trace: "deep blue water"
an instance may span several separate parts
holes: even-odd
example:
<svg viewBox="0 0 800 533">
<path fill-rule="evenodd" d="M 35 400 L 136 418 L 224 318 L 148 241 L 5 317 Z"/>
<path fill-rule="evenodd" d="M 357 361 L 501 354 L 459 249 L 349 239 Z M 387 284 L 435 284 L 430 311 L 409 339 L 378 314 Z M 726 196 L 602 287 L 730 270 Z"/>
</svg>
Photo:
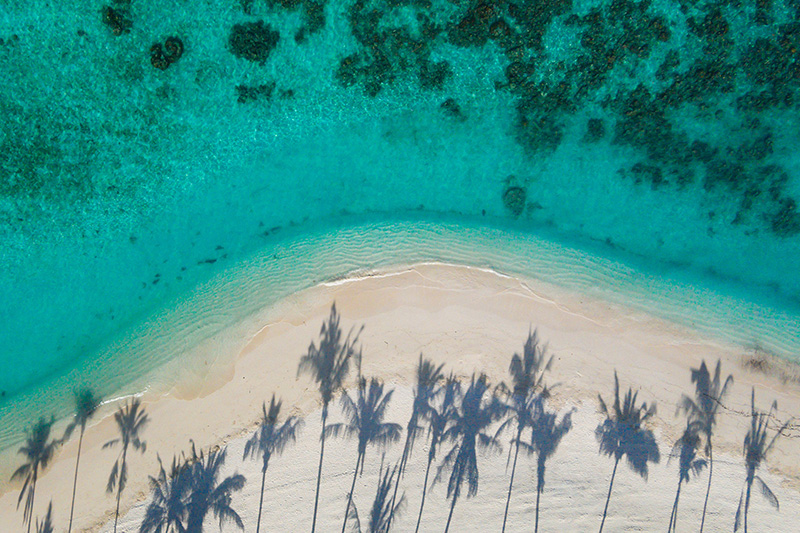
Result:
<svg viewBox="0 0 800 533">
<path fill-rule="evenodd" d="M 800 161 L 796 149 L 800 128 L 800 27 L 797 1 L 752 2 L 500 1 L 494 3 L 414 0 L 352 1 L 240 0 L 144 2 L 140 0 L 0 2 L 0 238 L 2 242 L 0 281 L 0 417 L 29 412 L 18 406 L 43 388 L 64 388 L 105 375 L 115 389 L 136 379 L 120 369 L 153 366 L 180 353 L 180 348 L 142 357 L 141 366 L 109 362 L 109 343 L 132 357 L 131 347 L 118 344 L 172 309 L 198 286 L 218 276 L 237 279 L 240 266 L 255 258 L 267 270 L 271 253 L 282 270 L 269 275 L 272 298 L 356 268 L 432 259 L 466 262 L 585 287 L 601 282 L 611 291 L 636 286 L 634 301 L 647 307 L 668 295 L 672 283 L 723 296 L 698 297 L 698 316 L 750 314 L 738 340 L 769 345 L 791 358 L 800 314 L 800 213 Z M 537 273 L 531 262 L 516 261 L 508 243 L 517 243 L 520 258 L 548 253 L 547 241 L 575 250 L 583 265 L 600 262 L 594 282 L 589 268 L 577 279 L 555 269 Z M 269 303 L 270 296 L 255 290 L 261 299 L 238 307 L 216 306 L 211 293 L 190 338 L 199 339 Z M 348 260 L 324 236 L 349 235 Z M 410 239 L 419 246 L 381 245 L 380 239 Z M 660 280 L 651 300 L 646 298 L 650 278 Z"/>
</svg>

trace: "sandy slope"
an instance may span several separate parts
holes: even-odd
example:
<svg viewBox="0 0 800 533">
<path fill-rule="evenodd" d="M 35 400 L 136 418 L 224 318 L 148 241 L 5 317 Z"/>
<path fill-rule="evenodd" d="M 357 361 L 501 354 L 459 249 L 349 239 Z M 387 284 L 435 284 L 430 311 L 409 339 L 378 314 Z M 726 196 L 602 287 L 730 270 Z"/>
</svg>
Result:
<svg viewBox="0 0 800 533">
<path fill-rule="evenodd" d="M 263 531 L 305 531 L 310 526 L 319 443 L 319 407 L 315 387 L 306 376 L 296 377 L 297 363 L 336 301 L 346 327 L 366 325 L 361 337 L 364 355 L 363 374 L 378 376 L 396 390 L 390 419 L 405 425 L 412 398 L 413 372 L 420 352 L 466 378 L 475 370 L 486 372 L 494 384 L 506 378 L 511 354 L 520 351 L 530 327 L 536 327 L 556 358 L 548 382 L 557 384 L 551 406 L 563 410 L 575 407 L 574 424 L 549 466 L 541 510 L 541 531 L 589 531 L 599 526 L 613 461 L 600 455 L 593 431 L 601 419 L 597 409 L 597 393 L 609 400 L 613 391 L 613 371 L 618 370 L 622 387 L 639 388 L 641 400 L 658 403 L 658 414 L 652 426 L 661 447 L 662 462 L 653 466 L 646 482 L 620 464 L 606 524 L 607 531 L 646 531 L 666 529 L 677 482 L 677 464 L 666 457 L 684 422 L 674 416 L 679 395 L 693 391 L 688 368 L 722 359 L 724 372 L 734 374 L 736 382 L 724 404 L 715 443 L 715 471 L 706 531 L 730 531 L 744 476 L 740 445 L 747 429 L 751 385 L 756 387 L 756 406 L 767 408 L 772 400 L 779 400 L 778 420 L 800 414 L 800 383 L 787 377 L 793 370 L 764 357 L 761 362 L 768 372 L 752 370 L 753 351 L 700 337 L 689 330 L 637 311 L 583 297 L 540 282 L 522 281 L 477 269 L 440 265 L 418 265 L 411 268 L 318 286 L 296 294 L 270 309 L 264 327 L 239 354 L 221 354 L 204 362 L 209 368 L 186 370 L 187 379 L 165 398 L 144 397 L 152 422 L 146 431 L 147 453 L 130 457 L 131 479 L 122 499 L 121 531 L 138 530 L 148 494 L 147 475 L 157 473 L 157 454 L 166 459 L 189 447 L 190 437 L 202 448 L 228 444 L 227 473 L 242 472 L 250 482 L 233 500 L 249 531 L 254 530 L 258 503 L 260 464 L 241 461 L 244 442 L 259 414 L 260 404 L 276 391 L 290 413 L 306 418 L 300 441 L 273 462 L 268 473 Z M 114 499 L 103 490 L 115 453 L 100 447 L 114 435 L 113 421 L 107 418 L 88 429 L 83 446 L 76 512 L 77 531 L 110 531 Z M 779 440 L 762 475 L 782 503 L 778 513 L 755 491 L 750 514 L 751 530 L 791 531 L 800 518 L 800 449 L 796 427 L 790 437 Z M 480 457 L 480 488 L 477 497 L 459 501 L 451 531 L 499 531 L 508 481 L 504 453 Z M 339 531 L 355 458 L 355 442 L 333 439 L 326 448 L 319 531 Z M 66 529 L 77 441 L 73 438 L 38 482 L 36 514 L 43 514 L 52 497 L 57 530 Z M 535 499 L 533 461 L 521 455 L 509 521 L 508 531 L 532 531 Z M 413 531 L 418 509 L 427 450 L 419 443 L 403 485 L 407 501 L 396 531 Z M 678 526 L 697 528 L 707 477 L 705 473 L 683 488 Z M 355 500 L 362 517 L 368 513 L 383 452 L 370 448 L 364 473 L 357 486 Z M 422 531 L 442 531 L 449 510 L 443 482 L 429 491 Z M 15 512 L 19 484 L 8 486 L 0 498 L 0 531 L 22 531 L 21 512 Z M 403 449 L 401 442 L 386 450 L 385 461 L 395 462 Z M 194 375 L 213 375 L 199 387 Z M 332 410 L 332 422 L 341 419 L 337 403 Z M 503 436 L 506 451 L 510 436 Z"/>
</svg>

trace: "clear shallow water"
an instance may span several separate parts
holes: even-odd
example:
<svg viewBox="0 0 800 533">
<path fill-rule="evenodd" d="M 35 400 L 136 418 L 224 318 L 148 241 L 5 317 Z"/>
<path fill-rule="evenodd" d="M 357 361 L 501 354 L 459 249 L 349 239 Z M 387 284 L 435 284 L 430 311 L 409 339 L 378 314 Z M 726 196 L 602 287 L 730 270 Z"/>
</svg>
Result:
<svg viewBox="0 0 800 533">
<path fill-rule="evenodd" d="M 538 275 L 512 255 L 493 261 L 512 241 L 541 251 L 543 238 L 588 251 L 581 265 L 607 257 L 635 269 L 610 276 L 582 269 L 583 288 L 599 281 L 613 289 L 618 278 L 654 275 L 689 281 L 694 290 L 734 296 L 697 313 L 752 319 L 739 340 L 767 344 L 789 357 L 795 353 L 799 295 L 800 225 L 794 202 L 800 195 L 800 161 L 795 150 L 799 121 L 795 97 L 798 61 L 797 5 L 778 1 L 765 13 L 734 3 L 628 4 L 620 2 L 498 3 L 489 11 L 475 3 L 375 2 L 328 2 L 323 9 L 325 23 L 316 32 L 306 4 L 284 7 L 256 0 L 247 15 L 241 2 L 110 2 L 111 16 L 92 2 L 3 2 L 0 18 L 1 97 L 0 234 L 3 243 L 0 279 L 0 389 L 6 393 L 0 409 L 27 422 L 35 409 L 21 410 L 21 402 L 47 388 L 64 391 L 73 379 L 113 372 L 115 385 L 130 382 L 145 369 L 180 353 L 179 347 L 148 354 L 134 373 L 133 356 L 109 367 L 109 343 L 143 329 L 197 285 L 254 257 L 269 257 L 280 241 L 297 243 L 281 249 L 270 288 L 272 298 L 356 268 L 438 258 L 495 267 L 505 271 Z M 382 249 L 378 241 L 350 259 L 338 257 L 319 236 L 331 229 L 393 223 L 427 223 L 427 246 Z M 265 293 L 226 315 L 213 306 L 191 326 L 198 340 L 264 304 Z M 237 49 L 234 26 L 259 21 L 281 34 L 274 48 Z M 185 53 L 164 71 L 153 67 L 150 48 L 172 36 L 181 38 Z M 436 238 L 436 223 L 458 248 L 457 254 Z M 358 240 L 397 235 L 357 230 Z M 646 290 L 629 296 L 647 306 Z M 574 281 L 567 270 L 554 280 Z M 656 301 L 670 289 L 654 289 Z"/>
</svg>

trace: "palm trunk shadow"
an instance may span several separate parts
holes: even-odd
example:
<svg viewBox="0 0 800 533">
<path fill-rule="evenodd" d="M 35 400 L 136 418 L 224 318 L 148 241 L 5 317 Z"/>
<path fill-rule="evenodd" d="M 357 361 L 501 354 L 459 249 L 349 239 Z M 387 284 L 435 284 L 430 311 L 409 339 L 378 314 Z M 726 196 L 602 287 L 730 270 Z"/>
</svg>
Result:
<svg viewBox="0 0 800 533">
<path fill-rule="evenodd" d="M 607 515 L 610 499 L 612 492 L 614 482 L 617 469 L 619 463 L 619 459 L 616 459 L 614 465 L 610 482 L 604 509 L 600 526 L 599 533 L 602 533 Z"/>
</svg>

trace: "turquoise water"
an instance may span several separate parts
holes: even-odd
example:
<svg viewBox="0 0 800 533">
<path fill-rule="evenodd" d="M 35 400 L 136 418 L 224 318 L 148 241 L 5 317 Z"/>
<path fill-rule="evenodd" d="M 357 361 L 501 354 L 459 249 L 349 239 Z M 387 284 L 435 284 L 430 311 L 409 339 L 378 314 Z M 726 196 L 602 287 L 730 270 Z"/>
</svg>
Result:
<svg viewBox="0 0 800 533">
<path fill-rule="evenodd" d="M 752 3 L 576 1 L 463 2 L 412 0 L 313 3 L 288 0 L 168 1 L 112 0 L 105 6 L 86 1 L 0 1 L 0 121 L 0 235 L 3 242 L 0 281 L 1 445 L 44 404 L 55 409 L 58 394 L 80 382 L 103 382 L 115 390 L 284 294 L 354 269 L 433 259 L 475 264 L 586 288 L 599 284 L 643 306 L 659 308 L 658 301 L 684 301 L 684 311 L 662 304 L 662 312 L 796 358 L 800 309 L 800 213 L 800 158 L 797 154 L 800 27 L 797 2 Z M 169 36 L 181 39 L 184 54 L 163 66 Z M 240 293 L 223 279 L 261 281 L 261 289 Z M 165 341 L 175 333 L 162 325 L 179 324 L 186 339 L 181 347 Z M 193 292 L 208 283 L 228 293 Z M 194 301 L 197 316 L 180 306 Z M 232 293 L 245 303 L 229 305 Z"/>
</svg>

